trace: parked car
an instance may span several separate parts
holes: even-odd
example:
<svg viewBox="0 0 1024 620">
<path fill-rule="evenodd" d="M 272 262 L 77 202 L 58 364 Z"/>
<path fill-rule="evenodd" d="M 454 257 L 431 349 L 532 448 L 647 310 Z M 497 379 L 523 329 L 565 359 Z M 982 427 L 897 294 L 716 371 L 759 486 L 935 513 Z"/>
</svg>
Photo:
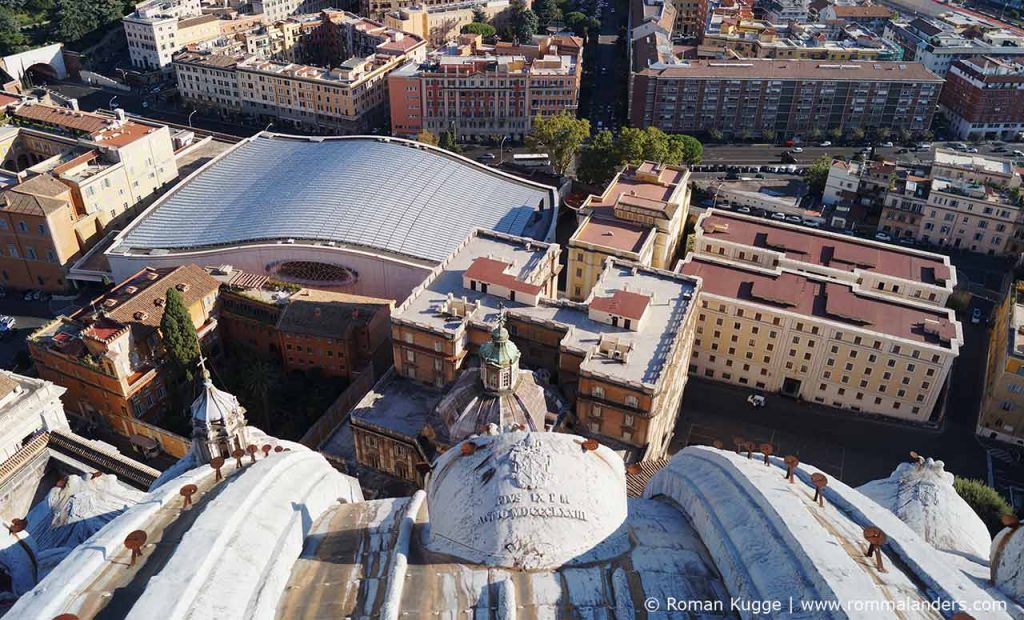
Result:
<svg viewBox="0 0 1024 620">
<path fill-rule="evenodd" d="M 30 290 L 24 293 L 23 300 L 26 301 L 32 301 L 33 297 L 34 291 Z"/>
<path fill-rule="evenodd" d="M 784 216 L 787 222 L 800 224 L 804 221 L 802 219 L 799 215 L 790 215 Z"/>
<path fill-rule="evenodd" d="M 888 242 L 892 240 L 891 236 L 887 233 L 880 231 L 874 234 L 874 239 L 882 241 Z"/>
<path fill-rule="evenodd" d="M 828 147 L 832 146 L 832 143 L 829 141 L 824 141 L 819 144 L 820 147 Z"/>
<path fill-rule="evenodd" d="M 32 295 L 31 299 L 34 301 L 40 301 L 42 298 L 43 292 L 38 290 L 34 290 L 33 292 L 32 290 Z"/>
<path fill-rule="evenodd" d="M 748 207 L 744 206 L 740 206 L 735 209 L 739 213 L 747 214 L 751 214 L 751 209 Z"/>
<path fill-rule="evenodd" d="M 782 144 L 787 147 L 791 147 L 795 145 L 795 141 L 792 139 L 788 139 Z"/>
<path fill-rule="evenodd" d="M 892 148 L 894 145 L 894 143 L 890 141 L 885 141 L 887 142 L 883 142 L 877 146 L 879 146 L 885 148 Z"/>
<path fill-rule="evenodd" d="M 971 320 L 970 318 L 972 324 L 979 324 L 982 320 L 983 316 L 982 312 L 980 308 L 973 308 L 971 314 Z"/>
<path fill-rule="evenodd" d="M 794 153 L 801 153 L 803 152 L 803 148 L 801 147 L 794 147 L 790 150 Z"/>
<path fill-rule="evenodd" d="M 921 143 L 916 146 L 917 150 L 929 150 L 933 147 L 931 143 Z"/>
<path fill-rule="evenodd" d="M 747 401 L 752 407 L 756 408 L 760 408 L 766 406 L 766 400 L 764 396 L 760 394 L 750 394 L 747 399 Z"/>
<path fill-rule="evenodd" d="M 784 213 L 778 212 L 773 212 L 770 217 L 775 220 L 785 221 L 786 217 Z"/>
<path fill-rule="evenodd" d="M 968 148 L 965 152 L 970 153 L 975 154 L 979 152 L 978 148 L 972 147 Z"/>
<path fill-rule="evenodd" d="M 484 153 L 477 158 L 478 161 L 485 162 L 493 161 L 497 158 L 493 153 L 488 152 Z"/>
</svg>

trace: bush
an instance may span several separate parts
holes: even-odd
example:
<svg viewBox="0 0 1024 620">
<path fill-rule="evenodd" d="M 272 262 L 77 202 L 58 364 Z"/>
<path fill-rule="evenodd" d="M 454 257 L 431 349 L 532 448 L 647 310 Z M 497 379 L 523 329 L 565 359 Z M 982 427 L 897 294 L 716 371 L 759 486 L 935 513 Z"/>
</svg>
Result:
<svg viewBox="0 0 1024 620">
<path fill-rule="evenodd" d="M 492 37 L 496 34 L 496 29 L 489 24 L 476 22 L 465 25 L 460 31 L 464 34 L 477 34 L 481 36 L 485 39 Z"/>
<path fill-rule="evenodd" d="M 1013 514 L 1012 509 L 1004 497 L 980 480 L 956 477 L 954 481 L 954 487 L 961 498 L 965 500 L 984 522 L 993 536 L 1004 528 L 1001 520 L 1003 516 Z"/>
</svg>

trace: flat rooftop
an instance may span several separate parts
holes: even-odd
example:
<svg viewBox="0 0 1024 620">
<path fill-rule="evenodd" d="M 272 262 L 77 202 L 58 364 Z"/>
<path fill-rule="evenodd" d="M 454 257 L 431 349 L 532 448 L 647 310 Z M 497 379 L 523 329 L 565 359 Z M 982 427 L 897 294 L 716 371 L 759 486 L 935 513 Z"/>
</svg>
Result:
<svg viewBox="0 0 1024 620">
<path fill-rule="evenodd" d="M 654 228 L 647 228 L 627 222 L 619 220 L 600 218 L 590 218 L 572 235 L 572 241 L 578 241 L 597 246 L 611 248 L 625 252 L 639 253 L 652 232 Z"/>
<path fill-rule="evenodd" d="M 937 164 L 974 170 L 989 173 L 1011 176 L 1014 172 L 1014 167 L 1010 161 L 987 157 L 975 154 L 964 154 L 943 149 L 937 149 L 934 154 L 934 162 Z"/>
<path fill-rule="evenodd" d="M 554 188 L 520 179 L 439 149 L 406 140 L 365 137 L 309 138 L 260 133 L 210 161 L 163 196 L 124 231 L 111 253 L 148 254 L 155 250 L 191 250 L 287 240 L 328 242 L 377 250 L 431 262 L 441 262 L 477 227 L 544 240 L 551 234 L 557 198 Z"/>
<path fill-rule="evenodd" d="M 852 61 L 801 60 L 785 59 L 745 59 L 741 60 L 689 60 L 665 67 L 645 70 L 665 77 L 685 79 L 786 80 L 813 80 L 874 82 L 899 81 L 934 83 L 942 83 L 942 79 L 927 69 L 923 64 L 914 62 L 872 61 L 857 62 Z"/>
<path fill-rule="evenodd" d="M 782 252 L 788 259 L 851 272 L 859 269 L 938 286 L 951 279 L 951 270 L 946 258 L 940 255 L 928 254 L 899 247 L 836 234 L 810 230 L 804 227 L 788 225 L 761 218 L 749 218 L 712 209 L 700 223 L 703 234 L 711 238 L 749 246 Z"/>
<path fill-rule="evenodd" d="M 394 370 L 390 369 L 356 405 L 349 414 L 357 424 L 369 426 L 406 437 L 418 435 L 423 429 L 429 417 L 444 395 L 445 391 L 394 374 Z"/>
<path fill-rule="evenodd" d="M 799 314 L 814 317 L 908 340 L 949 349 L 957 336 L 957 327 L 945 310 L 933 310 L 855 293 L 849 285 L 808 277 L 787 271 L 774 274 L 746 269 L 738 265 L 727 264 L 695 256 L 691 261 L 681 265 L 680 271 L 687 275 L 703 278 L 703 290 L 710 294 L 742 300 Z M 925 330 L 925 321 L 933 321 L 941 337 Z"/>
</svg>

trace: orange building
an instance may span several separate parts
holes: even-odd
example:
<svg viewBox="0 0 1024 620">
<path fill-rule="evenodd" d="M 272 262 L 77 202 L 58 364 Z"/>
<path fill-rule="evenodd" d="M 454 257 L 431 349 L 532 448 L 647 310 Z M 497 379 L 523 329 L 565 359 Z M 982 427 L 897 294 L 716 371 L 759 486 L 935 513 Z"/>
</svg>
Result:
<svg viewBox="0 0 1024 620">
<path fill-rule="evenodd" d="M 28 338 L 28 348 L 40 376 L 67 389 L 62 398 L 66 410 L 96 422 L 105 421 L 116 429 L 118 416 L 155 421 L 168 409 L 168 393 L 159 326 L 167 290 L 174 287 L 181 294 L 204 349 L 216 351 L 216 305 L 219 283 L 198 266 L 188 265 L 176 268 L 144 269 L 70 317 L 62 316 L 41 327 Z"/>
<path fill-rule="evenodd" d="M 66 272 L 72 261 L 80 255 L 80 246 L 73 227 L 78 218 L 74 208 L 71 189 L 49 174 L 41 174 L 15 186 L 5 193 L 0 211 L 0 275 L 5 286 L 21 289 L 39 288 L 50 292 L 66 289 Z"/>
</svg>

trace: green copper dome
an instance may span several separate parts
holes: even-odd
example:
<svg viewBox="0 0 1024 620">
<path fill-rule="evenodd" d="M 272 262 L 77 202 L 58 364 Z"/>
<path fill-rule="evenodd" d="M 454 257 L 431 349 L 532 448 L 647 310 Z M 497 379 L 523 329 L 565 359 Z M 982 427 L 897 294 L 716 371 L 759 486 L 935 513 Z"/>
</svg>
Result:
<svg viewBox="0 0 1024 620">
<path fill-rule="evenodd" d="M 517 364 L 520 358 L 520 352 L 517 346 L 510 340 L 508 331 L 504 326 L 503 318 L 491 333 L 491 341 L 481 346 L 479 352 L 481 365 L 500 368 L 506 368 Z"/>
</svg>

